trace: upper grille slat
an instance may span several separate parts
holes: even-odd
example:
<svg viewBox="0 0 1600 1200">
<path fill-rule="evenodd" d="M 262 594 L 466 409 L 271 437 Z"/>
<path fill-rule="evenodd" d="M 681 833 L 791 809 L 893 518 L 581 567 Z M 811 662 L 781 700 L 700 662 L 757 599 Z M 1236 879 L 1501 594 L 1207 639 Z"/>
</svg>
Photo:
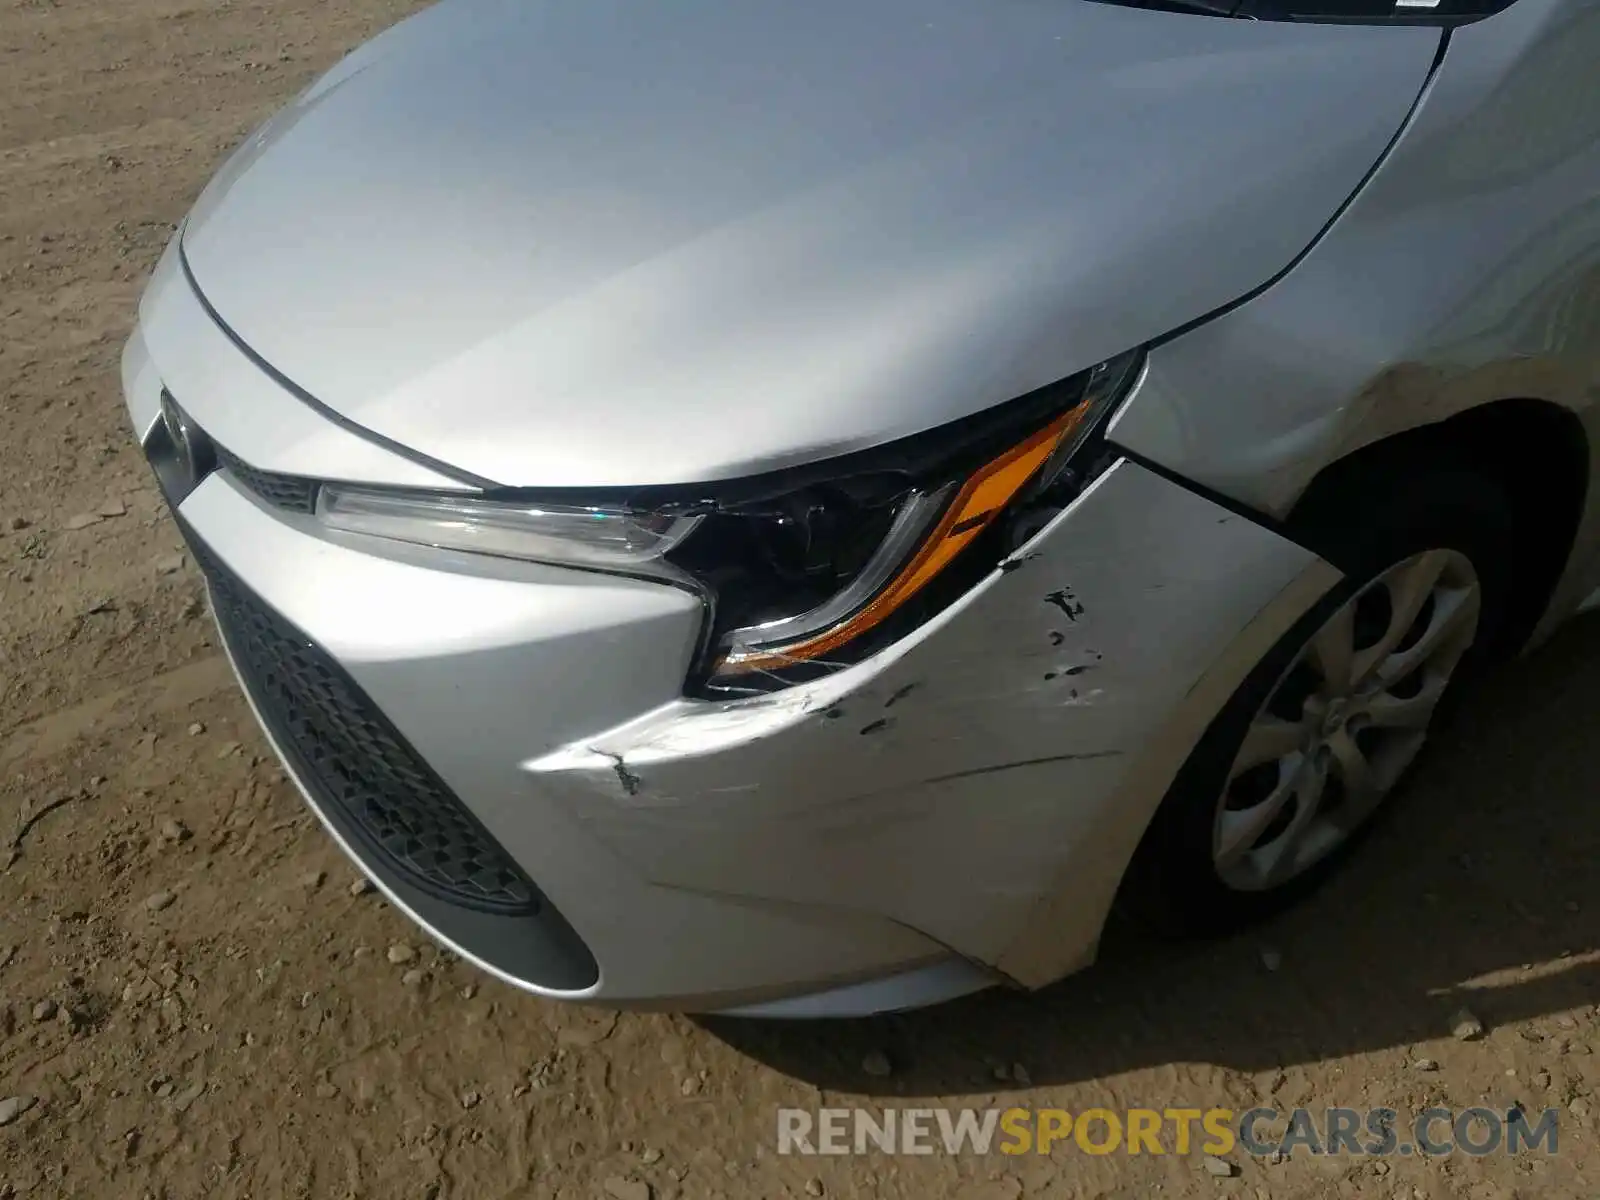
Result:
<svg viewBox="0 0 1600 1200">
<path fill-rule="evenodd" d="M 317 484 L 315 479 L 261 470 L 246 463 L 223 447 L 215 446 L 218 467 L 228 473 L 248 491 L 275 507 L 295 513 L 308 514 L 314 512 Z"/>
</svg>

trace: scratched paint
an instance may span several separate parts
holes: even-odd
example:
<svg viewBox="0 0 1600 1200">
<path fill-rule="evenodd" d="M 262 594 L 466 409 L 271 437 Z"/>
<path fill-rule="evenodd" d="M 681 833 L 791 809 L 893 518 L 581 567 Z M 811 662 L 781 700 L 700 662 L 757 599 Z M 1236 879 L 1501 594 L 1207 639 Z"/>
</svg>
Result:
<svg viewBox="0 0 1600 1200">
<path fill-rule="evenodd" d="M 836 674 L 775 693 L 763 703 L 681 701 L 528 762 L 523 768 L 590 833 L 652 882 L 738 896 L 884 915 L 978 959 L 996 955 L 1046 892 L 1068 850 L 1098 822 L 1145 740 L 1232 637 L 1313 558 L 1306 551 L 1245 520 L 1219 524 L 1211 502 L 1132 464 L 1120 463 L 1022 549 L 1027 569 L 997 570 L 968 596 L 888 652 Z M 1041 579 L 1068 580 L 1041 604 Z M 638 795 L 629 792 L 618 762 L 636 779 Z M 673 802 L 640 807 L 655 790 Z M 1219 586 L 1218 563 L 1228 563 L 1226 586 Z"/>
</svg>

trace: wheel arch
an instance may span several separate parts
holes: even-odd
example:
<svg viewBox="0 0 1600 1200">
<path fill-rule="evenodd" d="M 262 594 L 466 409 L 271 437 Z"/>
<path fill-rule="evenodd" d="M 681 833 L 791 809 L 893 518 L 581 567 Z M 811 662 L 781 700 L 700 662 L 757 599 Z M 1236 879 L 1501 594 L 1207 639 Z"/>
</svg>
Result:
<svg viewBox="0 0 1600 1200">
<path fill-rule="evenodd" d="M 1287 514 L 1284 526 L 1293 538 L 1332 561 L 1337 561 L 1337 538 L 1331 535 L 1349 494 L 1380 473 L 1391 479 L 1415 472 L 1419 462 L 1452 462 L 1493 477 L 1504 489 L 1511 503 L 1518 558 L 1511 571 L 1517 585 L 1497 652 L 1514 653 L 1531 642 L 1568 574 L 1591 503 L 1591 444 L 1583 420 L 1571 409 L 1550 401 L 1531 398 L 1508 398 L 1479 405 L 1438 421 L 1416 426 L 1366 444 L 1324 466 L 1315 474 Z"/>
<path fill-rule="evenodd" d="M 1190 693 L 1122 790 L 1122 800 L 1145 814 L 1144 822 L 1131 822 L 1102 858 L 1103 880 L 1088 889 L 1106 903 L 1084 904 L 1085 879 L 1077 878 L 1046 898 L 995 966 L 1014 982 L 1030 989 L 1042 986 L 1093 962 L 1114 891 L 1164 793 L 1207 724 L 1248 674 L 1256 661 L 1343 576 L 1322 531 L 1344 490 L 1369 471 L 1402 472 L 1420 456 L 1444 458 L 1495 474 L 1511 497 L 1517 530 L 1528 530 L 1527 559 L 1501 649 L 1511 651 L 1535 638 L 1563 587 L 1571 591 L 1573 550 L 1587 537 L 1600 533 L 1600 509 L 1590 492 L 1591 441 L 1582 418 L 1570 408 L 1546 400 L 1517 398 L 1491 401 L 1426 424 L 1417 425 L 1362 445 L 1319 468 L 1281 519 L 1264 520 L 1317 555 L 1313 565 L 1241 634 Z"/>
</svg>

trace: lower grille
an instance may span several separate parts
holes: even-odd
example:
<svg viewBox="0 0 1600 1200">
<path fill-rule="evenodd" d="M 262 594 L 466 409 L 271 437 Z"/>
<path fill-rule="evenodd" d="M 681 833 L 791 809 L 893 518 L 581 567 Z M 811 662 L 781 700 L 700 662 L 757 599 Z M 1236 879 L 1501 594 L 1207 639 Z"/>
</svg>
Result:
<svg viewBox="0 0 1600 1200">
<path fill-rule="evenodd" d="M 247 687 L 272 733 L 296 761 L 303 781 L 322 803 L 336 805 L 367 845 L 412 885 L 440 899 L 484 912 L 527 915 L 540 909 L 540 894 L 528 878 L 335 661 L 256 596 L 191 535 L 190 546 L 209 583 L 216 616 Z"/>
</svg>

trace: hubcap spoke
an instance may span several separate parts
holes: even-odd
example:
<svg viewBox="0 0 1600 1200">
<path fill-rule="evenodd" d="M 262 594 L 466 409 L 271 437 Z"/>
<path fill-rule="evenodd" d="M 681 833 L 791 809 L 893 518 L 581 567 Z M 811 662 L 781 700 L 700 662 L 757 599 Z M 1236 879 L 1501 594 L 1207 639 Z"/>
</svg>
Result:
<svg viewBox="0 0 1600 1200">
<path fill-rule="evenodd" d="M 1482 595 L 1470 561 L 1454 550 L 1429 550 L 1394 566 L 1340 606 L 1313 636 L 1249 725 L 1240 743 L 1213 822 L 1213 861 L 1224 882 L 1243 891 L 1273 888 L 1297 876 L 1341 844 L 1379 806 L 1423 744 L 1439 702 L 1476 634 Z M 1367 627 L 1369 614 L 1383 624 L 1381 630 Z M 1267 794 L 1247 807 L 1236 807 L 1263 791 Z M 1374 603 L 1387 599 L 1387 619 Z"/>
<path fill-rule="evenodd" d="M 1294 796 L 1305 764 L 1298 761 L 1281 763 L 1278 783 L 1266 797 L 1248 808 L 1236 810 L 1224 808 L 1220 811 L 1214 835 L 1214 858 L 1219 868 L 1230 869 L 1247 853 L 1278 818 L 1288 801 Z"/>
<path fill-rule="evenodd" d="M 1344 788 L 1344 804 L 1355 810 L 1365 810 L 1377 789 L 1371 763 L 1348 729 L 1341 729 L 1328 738 L 1326 744 L 1332 759 L 1332 765 Z"/>
<path fill-rule="evenodd" d="M 1328 776 L 1328 765 L 1319 758 L 1308 759 L 1306 768 L 1295 781 L 1294 794 L 1297 806 L 1294 816 L 1282 834 L 1258 853 L 1256 863 L 1262 885 L 1272 886 L 1298 873 L 1304 863 L 1301 850 L 1309 832 L 1317 825 Z"/>
<path fill-rule="evenodd" d="M 1415 644 L 1379 663 L 1374 674 L 1381 687 L 1389 688 L 1403 680 L 1420 666 L 1443 652 L 1448 652 L 1452 658 L 1443 664 L 1448 671 L 1470 644 L 1476 628 L 1480 604 L 1477 589 L 1455 588 L 1435 591 L 1435 610 L 1429 625 Z"/>
<path fill-rule="evenodd" d="M 1308 733 L 1304 726 L 1277 718 L 1267 713 L 1261 713 L 1250 727 L 1233 765 L 1234 774 L 1250 767 L 1286 757 L 1301 751 Z"/>
<path fill-rule="evenodd" d="M 1414 696 L 1397 696 L 1389 692 L 1380 692 L 1369 699 L 1362 710 L 1368 725 L 1385 729 L 1423 730 L 1427 727 L 1448 681 L 1447 675 L 1428 681 Z"/>
<path fill-rule="evenodd" d="M 1377 642 L 1360 654 L 1354 670 L 1355 679 L 1358 683 L 1367 677 L 1392 654 L 1413 626 L 1450 562 L 1450 551 L 1436 550 L 1422 554 L 1391 573 L 1376 586 L 1387 586 L 1390 597 L 1390 616 L 1387 626 Z"/>
<path fill-rule="evenodd" d="M 1348 692 L 1353 682 L 1354 634 L 1354 604 L 1344 604 L 1314 637 L 1310 646 L 1310 658 L 1325 682 L 1327 692 L 1333 695 L 1342 695 Z"/>
</svg>

